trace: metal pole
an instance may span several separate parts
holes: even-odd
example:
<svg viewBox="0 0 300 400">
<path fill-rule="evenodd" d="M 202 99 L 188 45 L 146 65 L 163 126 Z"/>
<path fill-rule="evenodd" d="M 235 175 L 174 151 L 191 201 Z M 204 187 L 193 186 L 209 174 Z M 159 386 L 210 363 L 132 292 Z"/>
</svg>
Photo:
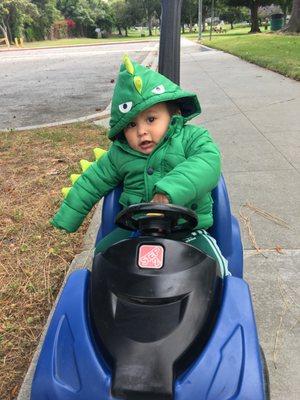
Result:
<svg viewBox="0 0 300 400">
<path fill-rule="evenodd" d="M 208 40 L 211 40 L 212 34 L 212 27 L 214 16 L 214 0 L 212 0 L 211 7 L 211 17 L 210 32 L 210 39 Z"/>
<path fill-rule="evenodd" d="M 198 40 L 201 41 L 202 37 L 202 0 L 199 0 L 198 3 Z"/>
<path fill-rule="evenodd" d="M 180 77 L 180 30 L 181 12 L 182 0 L 161 0 L 162 9 L 161 26 L 160 38 L 159 59 L 158 71 L 179 85 Z"/>
</svg>

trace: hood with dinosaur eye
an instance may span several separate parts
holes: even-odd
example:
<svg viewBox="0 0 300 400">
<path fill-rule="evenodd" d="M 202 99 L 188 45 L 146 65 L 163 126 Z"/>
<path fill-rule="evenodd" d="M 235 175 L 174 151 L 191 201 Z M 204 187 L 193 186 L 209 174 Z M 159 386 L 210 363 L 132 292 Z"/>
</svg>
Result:
<svg viewBox="0 0 300 400">
<path fill-rule="evenodd" d="M 125 55 L 123 63 L 120 68 L 118 79 L 115 87 L 112 100 L 109 138 L 114 140 L 115 136 L 122 132 L 125 127 L 141 112 L 157 103 L 176 100 L 181 111 L 182 115 L 187 121 L 202 112 L 196 95 L 192 93 L 184 91 L 177 85 L 162 75 L 131 60 Z"/>
</svg>

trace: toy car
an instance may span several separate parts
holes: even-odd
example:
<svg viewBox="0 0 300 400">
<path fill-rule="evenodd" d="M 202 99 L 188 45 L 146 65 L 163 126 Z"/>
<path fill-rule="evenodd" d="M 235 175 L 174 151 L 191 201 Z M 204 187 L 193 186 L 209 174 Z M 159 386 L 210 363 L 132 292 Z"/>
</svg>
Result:
<svg viewBox="0 0 300 400">
<path fill-rule="evenodd" d="M 117 399 L 140 400 L 265 400 L 269 398 L 269 392 L 266 367 L 259 345 L 251 299 L 247 283 L 242 279 L 243 269 L 242 247 L 238 223 L 231 213 L 225 183 L 222 177 L 214 193 L 214 225 L 211 231 L 228 261 L 231 274 L 222 279 L 218 264 L 212 259 L 190 244 L 180 241 L 180 237 L 193 229 L 197 223 L 196 215 L 190 210 L 179 206 L 148 203 L 131 206 L 119 213 L 116 221 L 118 225 L 134 232 L 132 237 L 121 241 L 95 256 L 92 271 L 78 270 L 70 275 L 62 292 L 51 321 L 38 361 L 32 385 L 31 400 L 110 400 Z M 101 227 L 98 234 L 97 242 L 114 228 L 114 217 L 119 210 L 118 198 L 121 188 L 111 193 L 104 201 Z"/>
</svg>

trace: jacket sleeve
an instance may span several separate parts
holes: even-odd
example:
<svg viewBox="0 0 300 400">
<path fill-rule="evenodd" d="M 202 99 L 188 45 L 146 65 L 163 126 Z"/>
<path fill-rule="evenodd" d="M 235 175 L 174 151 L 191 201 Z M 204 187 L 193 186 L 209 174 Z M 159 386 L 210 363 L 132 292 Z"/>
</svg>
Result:
<svg viewBox="0 0 300 400">
<path fill-rule="evenodd" d="M 155 193 L 165 193 L 169 198 L 171 203 L 184 206 L 195 200 L 201 199 L 204 195 L 210 192 L 217 185 L 221 172 L 221 161 L 219 149 L 212 139 L 208 131 L 203 128 L 194 127 L 194 129 L 189 127 L 191 130 L 187 141 L 184 145 L 186 160 L 179 164 L 160 180 L 155 184 Z M 189 133 L 184 131 L 184 134 Z"/>
<path fill-rule="evenodd" d="M 65 199 L 60 208 L 51 221 L 51 224 L 58 228 L 63 229 L 69 232 L 75 232 L 79 227 L 88 213 L 97 202 L 111 190 L 118 185 L 122 178 L 118 175 L 118 170 L 112 161 L 111 151 L 108 151 L 103 157 L 93 163 L 77 180 Z"/>
</svg>

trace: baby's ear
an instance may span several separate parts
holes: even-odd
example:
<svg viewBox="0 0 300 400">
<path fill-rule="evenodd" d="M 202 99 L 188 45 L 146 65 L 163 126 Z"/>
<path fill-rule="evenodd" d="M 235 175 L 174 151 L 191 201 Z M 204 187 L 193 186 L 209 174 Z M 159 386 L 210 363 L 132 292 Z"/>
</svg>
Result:
<svg viewBox="0 0 300 400">
<path fill-rule="evenodd" d="M 177 115 L 181 115 L 181 111 L 180 106 L 176 101 L 168 101 L 166 103 L 170 116 Z"/>
</svg>

